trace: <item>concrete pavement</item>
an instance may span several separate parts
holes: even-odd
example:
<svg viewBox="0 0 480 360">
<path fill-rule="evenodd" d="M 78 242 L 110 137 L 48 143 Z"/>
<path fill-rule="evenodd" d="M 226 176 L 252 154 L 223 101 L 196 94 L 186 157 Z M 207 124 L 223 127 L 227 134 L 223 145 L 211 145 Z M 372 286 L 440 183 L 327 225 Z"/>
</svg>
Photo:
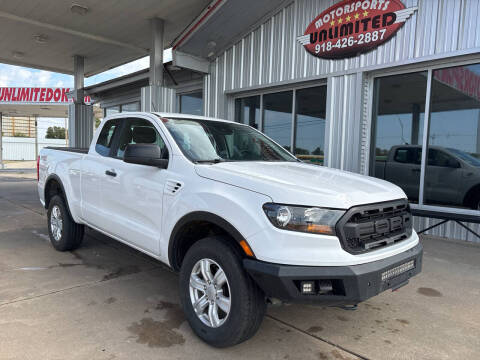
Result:
<svg viewBox="0 0 480 360">
<path fill-rule="evenodd" d="M 386 292 L 360 305 L 357 311 L 347 311 L 336 308 L 294 305 L 270 308 L 258 334 L 252 339 L 236 347 L 219 350 L 205 345 L 192 333 L 178 305 L 177 276 L 159 262 L 93 231 L 88 231 L 82 248 L 70 253 L 55 252 L 48 241 L 45 212 L 37 201 L 35 181 L 3 174 L 0 178 L 0 359 L 252 359 L 480 359 L 480 246 L 424 237 L 425 255 L 423 273 L 397 292 Z"/>
</svg>

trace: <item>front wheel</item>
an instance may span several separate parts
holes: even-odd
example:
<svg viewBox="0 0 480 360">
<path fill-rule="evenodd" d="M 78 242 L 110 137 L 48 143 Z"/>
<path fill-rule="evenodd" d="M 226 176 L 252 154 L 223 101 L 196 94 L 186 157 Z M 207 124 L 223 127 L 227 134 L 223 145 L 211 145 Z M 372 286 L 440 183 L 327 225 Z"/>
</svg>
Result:
<svg viewBox="0 0 480 360">
<path fill-rule="evenodd" d="M 233 247 L 228 243 L 228 239 L 221 237 L 210 237 L 201 240 L 194 244 L 188 251 L 182 264 L 180 275 L 180 295 L 182 306 L 191 327 L 196 334 L 207 343 L 216 347 L 227 347 L 243 342 L 254 335 L 262 322 L 266 308 L 265 296 L 245 271 L 242 265 L 241 258 Z"/>
</svg>

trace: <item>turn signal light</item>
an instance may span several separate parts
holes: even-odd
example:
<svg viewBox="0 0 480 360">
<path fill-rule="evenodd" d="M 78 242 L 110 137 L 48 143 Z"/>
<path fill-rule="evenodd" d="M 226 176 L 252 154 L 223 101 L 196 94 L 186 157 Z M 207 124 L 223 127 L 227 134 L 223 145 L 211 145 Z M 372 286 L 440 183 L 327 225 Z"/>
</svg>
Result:
<svg viewBox="0 0 480 360">
<path fill-rule="evenodd" d="M 240 243 L 240 245 L 247 256 L 251 257 L 255 257 L 253 252 L 248 244 L 245 240 L 241 240 Z"/>
<path fill-rule="evenodd" d="M 307 232 L 322 234 L 328 235 L 332 235 L 335 233 L 334 232 L 331 226 L 325 225 L 311 224 L 311 223 L 307 225 Z"/>
</svg>

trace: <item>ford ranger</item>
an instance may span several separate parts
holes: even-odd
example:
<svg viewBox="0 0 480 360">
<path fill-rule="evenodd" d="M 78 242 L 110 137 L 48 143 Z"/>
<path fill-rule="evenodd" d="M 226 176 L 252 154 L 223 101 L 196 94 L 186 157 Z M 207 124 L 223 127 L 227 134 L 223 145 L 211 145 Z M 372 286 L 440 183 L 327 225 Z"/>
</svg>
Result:
<svg viewBox="0 0 480 360">
<path fill-rule="evenodd" d="M 457 149 L 434 146 L 429 146 L 425 182 L 425 199 L 429 204 L 448 205 L 464 207 L 475 210 L 480 210 L 480 160 L 472 155 Z M 375 177 L 381 178 L 394 183 L 402 188 L 410 200 L 417 200 L 419 195 L 422 147 L 418 145 L 400 145 L 392 147 L 384 161 L 377 160 L 375 164 Z"/>
<path fill-rule="evenodd" d="M 343 306 L 355 305 L 388 289 L 396 290 L 422 270 L 422 247 L 412 225 L 412 218 L 405 193 L 397 186 L 383 180 L 302 162 L 275 142 L 252 127 L 228 121 L 181 114 L 153 113 L 122 113 L 105 118 L 97 130 L 89 149 L 67 148 L 44 148 L 38 159 L 38 189 L 41 202 L 48 211 L 48 230 L 53 247 L 60 251 L 70 251 L 80 246 L 86 225 L 155 258 L 179 272 L 180 300 L 187 320 L 197 336 L 213 346 L 224 347 L 239 343 L 253 336 L 261 324 L 268 302 L 304 303 Z"/>
</svg>

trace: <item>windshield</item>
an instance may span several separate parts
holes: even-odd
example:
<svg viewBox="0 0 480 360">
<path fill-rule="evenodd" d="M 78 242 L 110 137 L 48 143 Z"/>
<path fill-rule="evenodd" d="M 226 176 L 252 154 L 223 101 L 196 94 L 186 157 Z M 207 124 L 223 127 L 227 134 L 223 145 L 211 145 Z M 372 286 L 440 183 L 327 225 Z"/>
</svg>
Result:
<svg viewBox="0 0 480 360">
<path fill-rule="evenodd" d="M 246 161 L 299 161 L 281 147 L 251 127 L 231 122 L 212 121 L 208 120 L 180 119 L 163 119 L 164 123 L 174 139 L 185 155 L 194 162 Z"/>
<path fill-rule="evenodd" d="M 457 149 L 451 148 L 447 149 L 464 161 L 471 165 L 476 167 L 480 167 L 480 159 L 477 158 L 467 153 Z"/>
</svg>

